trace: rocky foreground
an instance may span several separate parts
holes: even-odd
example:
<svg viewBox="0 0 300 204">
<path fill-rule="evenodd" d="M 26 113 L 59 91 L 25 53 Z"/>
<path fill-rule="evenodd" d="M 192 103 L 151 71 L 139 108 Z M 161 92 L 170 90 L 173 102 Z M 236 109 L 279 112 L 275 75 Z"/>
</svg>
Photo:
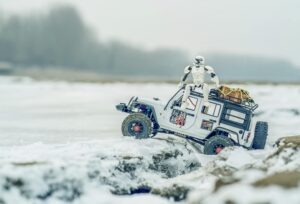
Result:
<svg viewBox="0 0 300 204">
<path fill-rule="evenodd" d="M 196 203 L 300 203 L 300 137 L 291 137 L 280 140 L 274 147 L 261 151 L 248 151 L 241 148 L 229 148 L 224 150 L 217 156 L 207 156 L 199 153 L 189 144 L 181 140 L 158 139 L 140 140 L 130 139 L 106 140 L 84 143 L 56 145 L 36 144 L 24 146 L 4 147 L 0 149 L 0 204 L 13 203 L 145 203 L 171 203 L 175 202 Z"/>
</svg>

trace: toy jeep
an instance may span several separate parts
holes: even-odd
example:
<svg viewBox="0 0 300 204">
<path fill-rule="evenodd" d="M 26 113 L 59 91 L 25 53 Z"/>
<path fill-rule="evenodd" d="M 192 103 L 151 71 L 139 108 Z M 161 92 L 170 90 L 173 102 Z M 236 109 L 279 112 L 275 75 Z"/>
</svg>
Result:
<svg viewBox="0 0 300 204">
<path fill-rule="evenodd" d="M 185 87 L 181 87 L 170 99 L 166 104 L 156 98 L 149 100 L 136 97 L 132 97 L 128 104 L 122 103 L 116 106 L 117 110 L 131 114 L 124 119 L 122 126 L 122 132 L 124 136 L 132 136 L 141 139 L 153 137 L 158 133 L 163 133 L 172 134 L 203 145 L 205 154 L 218 154 L 223 148 L 234 145 L 241 146 L 248 149 L 264 149 L 268 132 L 268 124 L 265 122 L 257 122 L 254 130 L 254 134 L 251 134 L 253 112 L 258 106 L 253 100 L 239 101 L 233 100 L 228 97 L 221 97 L 221 91 L 212 89 L 209 94 L 209 105 L 205 107 L 202 93 L 197 88 L 192 90 L 188 98 L 188 106 L 184 109 L 181 108 L 182 98 Z"/>
</svg>

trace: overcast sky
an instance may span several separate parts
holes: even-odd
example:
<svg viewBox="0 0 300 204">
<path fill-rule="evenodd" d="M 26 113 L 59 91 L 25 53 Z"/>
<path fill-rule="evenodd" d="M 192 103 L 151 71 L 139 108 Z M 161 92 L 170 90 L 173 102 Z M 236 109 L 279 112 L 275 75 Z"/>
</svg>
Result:
<svg viewBox="0 0 300 204">
<path fill-rule="evenodd" d="M 77 7 L 88 24 L 96 30 L 101 40 L 118 39 L 148 49 L 154 49 L 158 47 L 172 47 L 183 49 L 187 51 L 192 55 L 210 52 L 222 52 L 242 54 L 264 55 L 264 56 L 285 58 L 300 66 L 300 0 L 187 0 L 59 0 L 0 0 L 0 6 L 4 12 L 30 13 L 34 10 L 39 11 L 44 11 L 53 4 L 58 3 L 70 3 Z"/>
</svg>

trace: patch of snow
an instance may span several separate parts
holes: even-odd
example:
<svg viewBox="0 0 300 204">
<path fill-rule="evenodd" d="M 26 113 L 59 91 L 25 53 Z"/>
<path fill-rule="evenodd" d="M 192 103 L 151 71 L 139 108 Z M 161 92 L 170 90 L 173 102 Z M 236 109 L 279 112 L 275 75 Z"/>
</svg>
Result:
<svg viewBox="0 0 300 204">
<path fill-rule="evenodd" d="M 226 148 L 217 157 L 200 154 L 188 144 L 180 139 L 169 140 L 169 136 L 159 134 L 158 139 L 140 140 L 122 137 L 120 130 L 121 124 L 126 115 L 116 111 L 114 105 L 120 102 L 127 102 L 131 96 L 139 96 L 148 98 L 157 97 L 165 101 L 176 91 L 176 85 L 166 84 L 128 84 L 124 83 L 106 84 L 75 83 L 46 81 L 39 82 L 29 79 L 0 77 L 0 122 L 0 203 L 82 203 L 172 203 L 175 198 L 179 200 L 184 199 L 186 203 L 223 203 L 228 200 L 238 203 L 268 202 L 273 203 L 299 203 L 299 188 L 285 189 L 281 187 L 272 186 L 261 188 L 253 187 L 252 183 L 276 172 L 300 170 L 300 148 L 287 148 L 278 153 L 278 149 L 272 146 L 279 137 L 298 134 L 300 130 L 299 102 L 300 86 L 284 85 L 280 86 L 266 85 L 243 85 L 260 106 L 257 112 L 256 120 L 268 121 L 270 129 L 266 150 L 248 151 L 242 148 Z M 223 185 L 216 190 L 217 181 Z"/>
<path fill-rule="evenodd" d="M 229 187 L 223 187 L 220 191 L 216 193 L 211 196 L 201 199 L 201 203 L 205 204 L 218 203 L 236 203 L 243 204 L 262 203 L 283 204 L 281 203 L 297 204 L 300 202 L 299 191 L 300 193 L 300 188 L 293 189 L 289 190 L 283 189 L 275 186 L 264 188 L 256 188 L 246 185 L 236 184 Z"/>
<path fill-rule="evenodd" d="M 138 140 L 131 138 L 120 139 L 99 141 L 93 141 L 86 143 L 75 143 L 64 145 L 51 145 L 39 143 L 25 146 L 7 147 L 0 149 L 1 158 L 0 177 L 0 198 L 6 203 L 10 203 L 11 195 L 15 198 L 19 198 L 19 202 L 28 199 L 38 203 L 49 202 L 70 202 L 82 200 L 88 200 L 89 196 L 94 193 L 96 188 L 99 195 L 93 198 L 101 200 L 104 192 L 115 200 L 119 200 L 113 195 L 129 195 L 144 189 L 149 190 L 158 186 L 167 179 L 191 172 L 197 170 L 200 166 L 194 154 L 183 143 L 175 143 L 162 140 L 151 139 L 147 140 Z M 147 198 L 138 196 L 124 199 L 142 201 Z M 161 201 L 160 197 L 155 200 Z M 108 202 L 113 202 L 107 198 Z M 159 203 L 165 203 L 165 200 Z"/>
</svg>

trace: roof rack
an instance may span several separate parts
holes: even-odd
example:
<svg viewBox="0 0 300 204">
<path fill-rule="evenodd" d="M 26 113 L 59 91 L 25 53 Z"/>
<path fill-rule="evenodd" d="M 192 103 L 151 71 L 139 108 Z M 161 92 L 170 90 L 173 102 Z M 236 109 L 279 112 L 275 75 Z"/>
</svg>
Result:
<svg viewBox="0 0 300 204">
<path fill-rule="evenodd" d="M 209 94 L 210 98 L 220 101 L 222 101 L 233 104 L 241 106 L 252 111 L 256 110 L 258 107 L 258 103 L 257 105 L 253 99 L 243 100 L 239 98 L 237 98 L 230 96 L 222 97 L 219 90 L 213 89 L 212 89 Z"/>
</svg>

